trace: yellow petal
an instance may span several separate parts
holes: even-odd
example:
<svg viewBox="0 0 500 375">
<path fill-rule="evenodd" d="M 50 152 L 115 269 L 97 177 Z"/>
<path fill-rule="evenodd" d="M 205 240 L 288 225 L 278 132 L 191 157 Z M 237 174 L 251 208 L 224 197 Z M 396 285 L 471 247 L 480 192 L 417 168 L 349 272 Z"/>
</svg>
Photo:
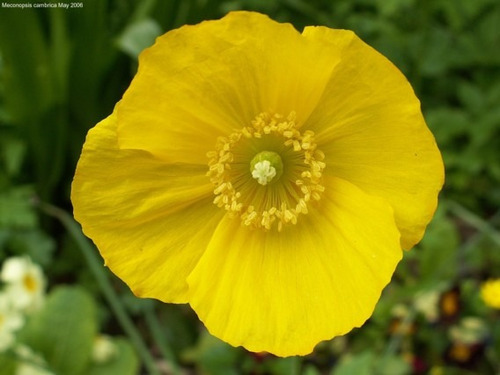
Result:
<svg viewBox="0 0 500 375">
<path fill-rule="evenodd" d="M 147 150 L 167 160 L 198 163 L 205 159 L 206 152 L 212 150 L 218 136 L 230 134 L 234 130 L 248 125 L 260 112 L 267 111 L 280 113 L 286 116 L 294 110 L 297 114 L 297 123 L 303 122 L 313 109 L 321 95 L 333 68 L 339 59 L 332 54 L 326 55 L 321 52 L 322 45 L 309 42 L 289 24 L 280 24 L 261 14 L 248 12 L 234 12 L 217 21 L 209 21 L 171 31 L 160 37 L 154 45 L 140 55 L 138 73 L 131 84 L 118 108 L 119 126 L 119 143 L 121 147 Z"/>
<path fill-rule="evenodd" d="M 389 282 L 402 253 L 399 242 L 399 233 L 394 222 L 392 209 L 384 200 L 370 196 L 348 182 L 331 177 L 326 183 L 327 188 L 319 206 L 303 216 L 297 224 L 284 228 L 283 232 L 250 230 L 240 225 L 240 220 L 222 219 L 206 251 L 188 279 L 190 290 L 190 304 L 211 333 L 235 346 L 241 345 L 252 351 L 265 351 L 281 356 L 308 354 L 318 342 L 347 332 L 363 324 L 371 314 L 383 288 Z"/>
<path fill-rule="evenodd" d="M 349 31 L 328 29 L 323 27 L 307 27 L 304 32 L 305 37 L 324 45 L 325 53 L 338 54 L 341 50 L 341 61 L 335 69 L 316 110 L 311 115 L 306 126 L 315 131 L 318 145 L 325 152 L 327 167 L 324 172 L 350 181 L 368 193 L 382 197 L 390 203 L 395 212 L 396 222 L 402 234 L 402 247 L 409 249 L 420 240 L 428 223 L 431 219 L 437 204 L 437 196 L 444 182 L 444 169 L 442 159 L 433 137 L 426 125 L 421 113 L 420 104 L 407 80 L 392 63 Z"/>
<path fill-rule="evenodd" d="M 118 150 L 116 135 L 116 115 L 113 114 L 89 131 L 77 168 L 72 187 L 72 200 L 75 218 L 79 221 L 86 235 L 93 239 L 110 269 L 128 284 L 136 294 L 145 297 L 152 297 L 171 302 L 186 302 L 186 278 L 198 260 L 222 213 L 211 203 L 213 188 L 205 174 L 207 167 L 192 165 L 169 165 L 145 152 L 136 150 Z"/>
</svg>

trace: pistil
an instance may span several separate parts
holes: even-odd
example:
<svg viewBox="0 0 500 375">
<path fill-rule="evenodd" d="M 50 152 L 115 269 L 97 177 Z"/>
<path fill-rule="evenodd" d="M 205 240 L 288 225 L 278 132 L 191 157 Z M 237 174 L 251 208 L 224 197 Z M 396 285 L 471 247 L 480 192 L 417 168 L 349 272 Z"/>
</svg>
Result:
<svg viewBox="0 0 500 375">
<path fill-rule="evenodd" d="M 283 170 L 283 164 L 280 155 L 275 152 L 269 151 L 262 151 L 257 154 L 252 160 L 250 164 L 250 171 L 254 179 L 256 179 L 259 184 L 264 186 L 272 182 L 278 181 L 282 174 Z"/>
</svg>

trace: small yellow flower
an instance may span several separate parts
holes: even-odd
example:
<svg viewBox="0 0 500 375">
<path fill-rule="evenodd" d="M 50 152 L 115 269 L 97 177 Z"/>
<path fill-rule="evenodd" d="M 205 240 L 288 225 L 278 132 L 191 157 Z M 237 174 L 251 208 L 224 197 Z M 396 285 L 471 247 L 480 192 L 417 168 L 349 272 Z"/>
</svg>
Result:
<svg viewBox="0 0 500 375">
<path fill-rule="evenodd" d="M 500 278 L 498 279 L 492 279 L 485 282 L 481 285 L 481 296 L 486 305 L 496 309 L 500 309 Z"/>
<path fill-rule="evenodd" d="M 255 12 L 233 12 L 222 19 L 176 29 L 157 39 L 155 45 L 140 54 L 138 73 L 113 113 L 89 132 L 72 185 L 73 212 L 87 235 L 94 240 L 110 269 L 129 285 L 136 295 L 177 303 L 189 303 L 212 334 L 235 346 L 239 344 L 254 352 L 266 351 L 282 356 L 308 354 L 319 341 L 341 335 L 366 322 L 402 255 L 402 248 L 409 249 L 420 240 L 434 212 L 444 176 L 441 156 L 421 114 L 419 102 L 406 79 L 395 66 L 349 31 L 307 26 L 301 34 L 289 24 L 281 24 Z"/>
</svg>

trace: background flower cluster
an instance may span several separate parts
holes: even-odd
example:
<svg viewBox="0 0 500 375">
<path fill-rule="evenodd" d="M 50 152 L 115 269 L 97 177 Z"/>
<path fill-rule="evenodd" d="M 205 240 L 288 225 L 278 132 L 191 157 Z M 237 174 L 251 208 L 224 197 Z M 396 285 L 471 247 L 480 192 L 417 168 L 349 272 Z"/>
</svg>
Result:
<svg viewBox="0 0 500 375">
<path fill-rule="evenodd" d="M 0 375 L 21 374 L 302 374 L 428 374 L 439 375 L 500 373 L 500 116 L 500 4 L 496 0 L 467 1 L 367 0 L 169 0 L 84 0 L 81 9 L 0 9 Z M 69 187 L 87 130 L 111 112 L 135 74 L 139 51 L 152 44 L 156 36 L 181 25 L 219 17 L 235 9 L 255 10 L 294 24 L 299 31 L 308 24 L 350 29 L 396 64 L 408 78 L 422 102 L 423 112 L 443 154 L 447 177 L 437 213 L 422 242 L 404 257 L 370 320 L 362 328 L 320 345 L 308 357 L 279 359 L 264 353 L 254 354 L 226 345 L 206 333 L 189 307 L 164 305 L 151 300 L 137 300 L 115 276 L 106 273 L 97 254 L 70 217 Z"/>
<path fill-rule="evenodd" d="M 46 278 L 40 266 L 32 262 L 30 256 L 11 256 L 4 260 L 0 270 L 0 278 L 2 285 L 0 292 L 0 352 L 1 374 L 32 375 L 49 375 L 77 373 L 94 374 L 120 374 L 124 367 L 132 373 L 138 370 L 138 361 L 129 342 L 99 333 L 95 304 L 91 296 L 82 288 L 75 286 L 58 286 L 46 294 Z"/>
</svg>

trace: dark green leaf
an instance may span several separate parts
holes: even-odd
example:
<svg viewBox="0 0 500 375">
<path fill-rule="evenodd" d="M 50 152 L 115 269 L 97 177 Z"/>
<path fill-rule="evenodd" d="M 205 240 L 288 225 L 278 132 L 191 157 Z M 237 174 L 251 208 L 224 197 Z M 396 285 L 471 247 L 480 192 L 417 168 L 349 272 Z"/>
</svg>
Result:
<svg viewBox="0 0 500 375">
<path fill-rule="evenodd" d="M 459 244 L 459 236 L 458 231 L 453 222 L 444 216 L 444 209 L 440 208 L 431 224 L 427 228 L 425 235 L 416 251 L 420 251 L 420 274 L 422 278 L 436 280 L 447 280 L 452 279 L 459 269 L 457 251 Z"/>
<path fill-rule="evenodd" d="M 28 186 L 20 186 L 7 191 L 0 191 L 0 227 L 29 228 L 34 228 L 37 224 L 37 216 L 32 205 L 32 200 L 34 197 L 34 192 L 32 187 Z"/>
<path fill-rule="evenodd" d="M 398 356 L 395 355 L 391 356 L 383 356 L 376 361 L 375 374 L 379 374 L 382 375 L 386 374 L 395 375 L 408 375 L 412 373 L 410 364 Z"/>
<path fill-rule="evenodd" d="M 331 375 L 374 375 L 373 370 L 374 361 L 375 357 L 373 353 L 369 351 L 365 351 L 365 352 L 345 358 L 335 367 L 331 373 Z"/>
<path fill-rule="evenodd" d="M 12 358 L 12 354 L 10 353 L 1 353 L 0 351 L 0 375 L 15 375 L 16 373 L 17 364 L 15 360 Z"/>
<path fill-rule="evenodd" d="M 5 171 L 11 178 L 16 176 L 20 172 L 22 163 L 26 152 L 26 146 L 24 142 L 20 139 L 15 137 L 11 137 L 3 135 L 0 141 L 0 159 L 3 163 Z"/>
<path fill-rule="evenodd" d="M 23 254 L 27 255 L 36 263 L 46 268 L 51 263 L 56 244 L 53 238 L 49 236 L 39 229 L 34 230 L 24 231 L 18 231 L 12 232 L 8 242 L 8 247 L 11 252 L 16 254 L 23 255 Z"/>
</svg>

